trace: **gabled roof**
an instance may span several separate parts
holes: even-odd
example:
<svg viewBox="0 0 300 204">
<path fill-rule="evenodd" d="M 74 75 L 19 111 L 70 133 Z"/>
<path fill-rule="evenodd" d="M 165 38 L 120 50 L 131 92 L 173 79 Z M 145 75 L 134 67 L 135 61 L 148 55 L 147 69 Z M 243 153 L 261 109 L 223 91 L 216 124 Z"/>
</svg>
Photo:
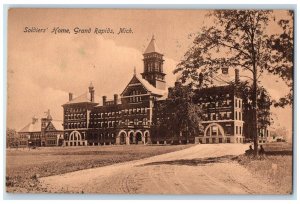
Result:
<svg viewBox="0 0 300 204">
<path fill-rule="evenodd" d="M 88 92 L 87 92 L 83 93 L 83 94 L 79 96 L 74 98 L 73 100 L 69 101 L 63 105 L 71 104 L 82 103 L 93 103 L 97 104 L 98 103 L 96 101 L 100 101 L 100 97 L 95 96 L 95 100 L 94 98 L 95 102 L 91 102 L 90 97 L 90 93 Z"/>
<path fill-rule="evenodd" d="M 48 127 L 51 123 L 55 129 L 55 130 L 59 131 L 63 131 L 63 127 L 62 123 L 64 122 L 57 120 L 53 120 L 49 123 Z"/>
<path fill-rule="evenodd" d="M 41 120 L 37 119 L 35 120 L 37 121 L 33 121 L 28 124 L 23 128 L 18 132 L 40 132 L 41 130 Z"/>
<path fill-rule="evenodd" d="M 142 86 L 151 94 L 152 94 L 156 95 L 161 96 L 165 95 L 166 91 L 166 90 L 157 89 L 146 80 L 136 74 L 135 73 L 129 83 L 121 94 L 122 97 L 124 93 L 127 89 L 129 85 L 133 82 L 141 83 Z"/>
<path fill-rule="evenodd" d="M 161 53 L 161 52 L 157 45 L 155 41 L 154 35 L 153 35 L 151 40 L 149 44 L 144 53 L 145 54 L 152 53 L 154 52 L 162 54 Z"/>
</svg>

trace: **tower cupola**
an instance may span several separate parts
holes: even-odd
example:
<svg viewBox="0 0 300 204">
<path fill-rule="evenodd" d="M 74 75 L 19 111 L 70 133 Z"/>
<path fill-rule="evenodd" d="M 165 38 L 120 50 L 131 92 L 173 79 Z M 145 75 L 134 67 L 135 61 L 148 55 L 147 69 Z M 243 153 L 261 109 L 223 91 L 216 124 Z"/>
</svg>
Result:
<svg viewBox="0 0 300 204">
<path fill-rule="evenodd" d="M 163 64 L 164 62 L 163 55 L 159 49 L 156 43 L 154 35 L 153 35 L 151 40 L 145 51 L 143 55 L 144 57 L 143 62 L 144 60 L 144 72 L 142 73 L 142 77 L 150 83 L 150 84 L 159 89 L 165 89 L 166 86 L 165 77 L 166 74 L 163 71 Z"/>
</svg>

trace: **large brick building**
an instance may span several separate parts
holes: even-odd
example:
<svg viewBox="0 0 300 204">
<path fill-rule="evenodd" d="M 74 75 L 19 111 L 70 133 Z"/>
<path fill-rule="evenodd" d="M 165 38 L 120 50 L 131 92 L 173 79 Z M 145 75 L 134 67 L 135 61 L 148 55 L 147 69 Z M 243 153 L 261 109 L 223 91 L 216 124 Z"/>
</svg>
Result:
<svg viewBox="0 0 300 204">
<path fill-rule="evenodd" d="M 195 102 L 200 106 L 203 111 L 203 120 L 202 124 L 204 129 L 196 139 L 196 142 L 203 143 L 240 143 L 244 142 L 244 138 L 243 129 L 244 125 L 243 114 L 243 101 L 239 92 L 237 88 L 239 81 L 239 71 L 237 68 L 235 71 L 235 78 L 230 77 L 228 72 L 228 68 L 223 68 L 221 74 L 215 77 L 213 82 L 213 86 L 206 88 L 202 88 L 195 91 Z"/>
<path fill-rule="evenodd" d="M 88 88 L 88 91 L 76 97 L 69 93 L 69 101 L 62 105 L 63 109 L 63 121 L 56 121 L 52 119 L 49 110 L 46 117 L 40 120 L 34 117 L 31 122 L 18 132 L 19 136 L 19 146 L 56 146 L 60 145 L 69 146 L 103 145 L 120 144 L 175 144 L 198 143 L 241 143 L 250 138 L 251 128 L 247 121 L 252 119 L 249 114 L 244 115 L 245 109 L 243 105 L 243 101 L 237 87 L 239 83 L 239 73 L 237 69 L 235 71 L 235 76 L 230 76 L 227 68 L 222 68 L 222 72 L 212 79 L 212 85 L 211 86 L 194 90 L 194 102 L 200 106 L 202 110 L 202 119 L 203 131 L 198 135 L 192 135 L 188 133 L 184 133 L 181 135 L 171 135 L 164 131 L 157 133 L 155 123 L 163 117 L 168 117 L 167 113 L 160 113 L 158 106 L 165 103 L 170 95 L 172 88 L 166 89 L 165 74 L 163 68 L 164 61 L 163 56 L 157 46 L 153 36 L 144 54 L 144 70 L 141 75 L 137 74 L 135 70 L 131 79 L 121 94 L 114 94 L 113 99 L 108 101 L 107 96 L 97 97 L 92 82 Z M 259 141 L 264 143 L 269 135 L 268 127 L 259 127 Z M 175 86 L 182 86 L 179 82 L 175 82 Z"/>
<path fill-rule="evenodd" d="M 167 137 L 166 135 L 151 135 L 150 132 L 156 104 L 164 101 L 168 96 L 163 68 L 164 59 L 155 42 L 154 36 L 150 42 L 144 54 L 144 72 L 140 75 L 134 72 L 133 77 L 120 95 L 115 94 L 112 100 L 107 100 L 106 96 L 102 96 L 102 102 L 96 97 L 94 88 L 91 83 L 87 92 L 73 99 L 73 94 L 69 92 L 69 101 L 63 105 L 64 113 L 64 142 L 65 146 L 94 145 L 152 143 L 156 144 L 197 142 L 195 143 L 240 143 L 244 142 L 243 125 L 244 127 L 243 114 L 243 102 L 236 88 L 236 84 L 239 80 L 239 74 L 237 69 L 234 77 L 229 76 L 228 69 L 223 67 L 221 74 L 214 79 L 213 86 L 207 88 L 203 88 L 195 91 L 195 101 L 203 110 L 203 120 L 204 131 L 199 135 L 184 139 L 182 138 Z M 229 85 L 228 81 L 237 82 Z"/>
</svg>

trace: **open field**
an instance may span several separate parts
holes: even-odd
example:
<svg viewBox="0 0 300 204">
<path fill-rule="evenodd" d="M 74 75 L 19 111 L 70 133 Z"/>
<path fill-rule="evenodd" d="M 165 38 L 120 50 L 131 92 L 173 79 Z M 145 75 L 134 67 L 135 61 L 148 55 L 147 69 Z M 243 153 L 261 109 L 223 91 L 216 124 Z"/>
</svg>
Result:
<svg viewBox="0 0 300 204">
<path fill-rule="evenodd" d="M 8 149 L 6 152 L 6 180 L 7 192 L 21 192 L 42 191 L 38 184 L 38 178 L 52 175 L 56 175 L 80 170 L 111 165 L 116 163 L 130 161 L 149 157 L 175 151 L 184 149 L 193 146 L 191 145 L 163 146 L 132 145 L 130 146 L 99 146 L 77 147 L 56 147 L 40 148 L 32 150 L 33 149 Z"/>
<path fill-rule="evenodd" d="M 260 157 L 256 159 L 242 155 L 237 158 L 237 160 L 240 164 L 244 166 L 254 175 L 262 180 L 266 181 L 272 185 L 277 189 L 279 193 L 288 194 L 292 193 L 292 184 L 293 176 L 292 178 L 293 168 L 292 145 L 288 143 L 271 143 L 265 144 L 263 146 L 266 152 L 266 156 Z"/>
</svg>

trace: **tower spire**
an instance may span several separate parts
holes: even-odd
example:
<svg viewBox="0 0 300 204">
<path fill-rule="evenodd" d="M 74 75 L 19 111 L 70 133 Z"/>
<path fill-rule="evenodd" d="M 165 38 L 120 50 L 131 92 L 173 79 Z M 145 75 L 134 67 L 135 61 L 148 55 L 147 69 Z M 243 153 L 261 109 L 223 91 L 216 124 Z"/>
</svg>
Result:
<svg viewBox="0 0 300 204">
<path fill-rule="evenodd" d="M 136 67 L 134 65 L 134 75 L 136 75 Z"/>
<path fill-rule="evenodd" d="M 161 54 L 162 54 L 155 41 L 156 41 L 155 38 L 154 34 L 153 33 L 151 40 L 148 45 L 144 53 L 145 54 L 147 54 L 155 52 Z"/>
<path fill-rule="evenodd" d="M 166 85 L 165 79 L 165 75 L 166 75 L 163 71 L 163 63 L 164 61 L 162 52 L 159 50 L 157 45 L 156 44 L 154 34 L 153 34 L 150 42 L 143 55 L 144 57 L 143 62 L 144 60 L 144 72 L 142 73 L 142 77 L 148 81 L 151 85 L 159 89 L 160 89 L 164 90 Z"/>
</svg>

